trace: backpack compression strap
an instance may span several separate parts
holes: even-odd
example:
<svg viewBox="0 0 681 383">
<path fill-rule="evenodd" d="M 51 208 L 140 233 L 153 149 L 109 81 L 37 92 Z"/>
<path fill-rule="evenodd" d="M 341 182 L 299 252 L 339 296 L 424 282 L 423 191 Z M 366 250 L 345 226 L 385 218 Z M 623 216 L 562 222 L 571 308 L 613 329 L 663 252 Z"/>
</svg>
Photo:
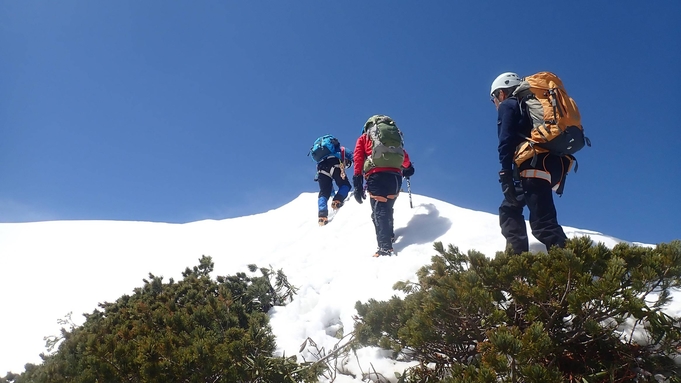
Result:
<svg viewBox="0 0 681 383">
<path fill-rule="evenodd" d="M 333 178 L 333 174 L 335 173 L 336 169 L 340 168 L 342 178 L 345 179 L 345 172 L 342 166 L 342 164 L 336 164 L 331 167 L 330 171 L 319 170 L 318 173 L 321 174 L 325 175 L 331 178 Z"/>
</svg>

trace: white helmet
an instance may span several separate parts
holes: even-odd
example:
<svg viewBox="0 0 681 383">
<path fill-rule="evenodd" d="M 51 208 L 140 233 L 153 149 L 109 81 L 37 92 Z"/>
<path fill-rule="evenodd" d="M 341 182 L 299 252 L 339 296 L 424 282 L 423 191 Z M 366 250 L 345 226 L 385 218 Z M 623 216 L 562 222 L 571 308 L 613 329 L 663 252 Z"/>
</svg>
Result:
<svg viewBox="0 0 681 383">
<path fill-rule="evenodd" d="M 500 75 L 493 81 L 491 86 L 490 95 L 492 95 L 496 90 L 501 89 L 509 88 L 517 86 L 522 82 L 521 78 L 515 73 L 511 72 L 507 72 Z"/>
</svg>

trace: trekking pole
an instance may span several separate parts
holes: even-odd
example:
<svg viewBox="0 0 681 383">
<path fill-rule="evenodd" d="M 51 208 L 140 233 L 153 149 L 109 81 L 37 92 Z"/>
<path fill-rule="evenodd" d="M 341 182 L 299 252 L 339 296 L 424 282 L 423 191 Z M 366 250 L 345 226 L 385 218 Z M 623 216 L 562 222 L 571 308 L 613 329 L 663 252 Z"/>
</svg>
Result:
<svg viewBox="0 0 681 383">
<path fill-rule="evenodd" d="M 410 178 L 408 176 L 406 179 L 408 192 L 409 196 L 410 208 L 413 208 L 412 197 L 410 182 Z"/>
</svg>

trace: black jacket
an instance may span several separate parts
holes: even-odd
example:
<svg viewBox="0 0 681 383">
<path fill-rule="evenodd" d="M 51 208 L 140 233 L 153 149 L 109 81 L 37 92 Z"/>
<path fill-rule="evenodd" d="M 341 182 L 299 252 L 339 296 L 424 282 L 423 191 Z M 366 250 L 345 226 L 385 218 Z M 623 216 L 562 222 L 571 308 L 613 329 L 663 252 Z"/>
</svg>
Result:
<svg viewBox="0 0 681 383">
<path fill-rule="evenodd" d="M 518 145 L 524 141 L 524 137 L 529 137 L 531 133 L 532 125 L 531 117 L 526 113 L 521 113 L 520 105 L 516 97 L 511 97 L 506 99 L 499 105 L 498 112 L 498 122 L 497 122 L 499 142 L 498 150 L 501 169 L 509 171 L 513 170 L 515 152 Z M 570 160 L 566 157 L 562 157 L 547 153 L 539 153 L 533 161 L 528 160 L 522 163 L 519 167 L 520 172 L 527 169 L 536 169 L 543 170 L 551 174 L 551 187 L 560 182 L 564 183 L 565 177 L 570 166 Z"/>
<path fill-rule="evenodd" d="M 517 146 L 525 140 L 522 136 L 529 137 L 532 127 L 531 118 L 526 114 L 521 113 L 520 107 L 518 101 L 515 97 L 511 97 L 501 102 L 498 108 L 498 118 L 497 125 L 499 142 L 498 149 L 501 168 L 503 170 L 509 171 L 513 169 L 513 160 Z"/>
</svg>

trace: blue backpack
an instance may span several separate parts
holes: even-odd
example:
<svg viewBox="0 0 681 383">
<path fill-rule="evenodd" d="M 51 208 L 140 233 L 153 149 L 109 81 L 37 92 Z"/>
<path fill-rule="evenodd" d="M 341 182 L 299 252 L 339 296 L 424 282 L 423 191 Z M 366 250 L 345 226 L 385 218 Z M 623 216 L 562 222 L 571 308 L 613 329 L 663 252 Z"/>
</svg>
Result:
<svg viewBox="0 0 681 383">
<path fill-rule="evenodd" d="M 330 135 L 325 135 L 318 138 L 314 143 L 308 154 L 317 164 L 329 157 L 333 156 L 339 159 L 341 158 L 340 148 L 340 144 L 338 140 L 334 136 Z"/>
</svg>

